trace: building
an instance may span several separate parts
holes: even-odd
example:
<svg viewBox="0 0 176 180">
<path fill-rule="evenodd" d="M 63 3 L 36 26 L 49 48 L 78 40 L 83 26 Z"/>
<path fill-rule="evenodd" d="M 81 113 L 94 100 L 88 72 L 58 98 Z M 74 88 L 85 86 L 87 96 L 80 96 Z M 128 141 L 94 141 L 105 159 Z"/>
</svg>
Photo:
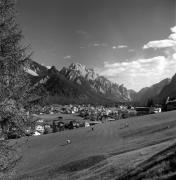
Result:
<svg viewBox="0 0 176 180">
<path fill-rule="evenodd" d="M 90 127 L 90 124 L 87 122 L 85 122 L 84 125 L 84 127 Z"/>
<path fill-rule="evenodd" d="M 43 134 L 44 132 L 44 126 L 39 124 L 40 125 L 36 125 L 35 130 L 40 133 Z"/>
<path fill-rule="evenodd" d="M 167 111 L 176 110 L 176 99 L 172 100 L 170 100 L 169 96 L 166 101 L 166 109 Z"/>
<path fill-rule="evenodd" d="M 135 107 L 135 109 L 137 113 L 135 114 L 140 115 L 145 115 L 150 113 L 150 107 Z"/>
</svg>

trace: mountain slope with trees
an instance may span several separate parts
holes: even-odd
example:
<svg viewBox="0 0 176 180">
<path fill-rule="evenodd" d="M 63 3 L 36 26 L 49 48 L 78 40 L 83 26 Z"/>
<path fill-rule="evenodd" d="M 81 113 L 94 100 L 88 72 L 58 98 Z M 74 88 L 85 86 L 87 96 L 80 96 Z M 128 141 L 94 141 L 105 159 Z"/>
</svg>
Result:
<svg viewBox="0 0 176 180">
<path fill-rule="evenodd" d="M 170 81 L 170 83 L 165 86 L 160 93 L 158 97 L 159 99 L 164 100 L 168 98 L 166 97 L 175 98 L 176 98 L 176 74 L 175 74 Z"/>
<path fill-rule="evenodd" d="M 169 84 L 171 80 L 168 78 L 166 79 L 165 79 L 161 81 L 160 82 L 153 85 L 152 86 L 141 89 L 140 91 L 136 93 L 134 97 L 134 101 L 138 103 L 138 104 L 142 106 L 146 106 L 149 100 L 153 99 L 154 100 L 156 101 L 154 102 L 160 102 L 161 100 L 160 93 L 162 92 L 163 88 L 164 88 Z"/>
</svg>

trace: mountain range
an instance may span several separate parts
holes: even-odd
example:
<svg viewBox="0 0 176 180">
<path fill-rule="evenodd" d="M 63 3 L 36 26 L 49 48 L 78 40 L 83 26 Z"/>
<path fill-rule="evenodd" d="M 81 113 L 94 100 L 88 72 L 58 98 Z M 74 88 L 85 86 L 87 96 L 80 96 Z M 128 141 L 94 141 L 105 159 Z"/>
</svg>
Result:
<svg viewBox="0 0 176 180">
<path fill-rule="evenodd" d="M 135 92 L 126 88 L 122 85 L 117 84 L 112 82 L 106 78 L 97 74 L 94 70 L 87 67 L 78 63 L 73 63 L 68 67 L 64 67 L 60 70 L 56 69 L 54 66 L 50 67 L 46 67 L 41 65 L 34 61 L 30 60 L 28 63 L 28 71 L 27 71 L 30 75 L 33 85 L 38 86 L 42 85 L 49 94 L 48 98 L 49 102 L 56 103 L 91 103 L 104 104 L 108 103 L 125 102 L 133 100 L 131 97 Z"/>
<path fill-rule="evenodd" d="M 148 99 L 152 99 L 158 103 L 160 103 L 169 96 L 174 97 L 176 93 L 176 75 L 174 75 L 172 79 L 167 78 L 149 87 L 144 88 L 137 92 L 128 89 L 122 85 L 117 84 L 112 82 L 103 76 L 98 75 L 94 70 L 78 63 L 73 63 L 67 67 L 63 67 L 60 71 L 53 66 L 49 67 L 46 67 L 34 61 L 30 60 L 28 62 L 27 72 L 30 76 L 33 85 L 37 87 L 37 86 L 45 90 L 48 94 L 47 101 L 50 103 L 68 104 L 69 103 L 83 103 L 104 104 L 115 103 L 136 102 L 140 105 L 146 105 Z"/>
</svg>

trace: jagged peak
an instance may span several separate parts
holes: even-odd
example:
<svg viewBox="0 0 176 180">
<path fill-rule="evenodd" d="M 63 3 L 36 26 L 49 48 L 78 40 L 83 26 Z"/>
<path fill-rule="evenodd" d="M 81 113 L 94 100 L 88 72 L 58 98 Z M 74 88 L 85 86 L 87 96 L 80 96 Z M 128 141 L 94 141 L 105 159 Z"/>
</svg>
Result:
<svg viewBox="0 0 176 180">
<path fill-rule="evenodd" d="M 68 68 L 66 67 L 65 67 L 60 71 L 63 71 L 70 72 L 73 77 L 73 73 L 77 73 L 76 74 L 74 77 L 76 76 L 77 78 L 77 76 L 85 78 L 88 80 L 95 80 L 98 76 L 98 75 L 94 70 L 93 68 L 89 68 L 85 66 L 87 65 L 83 65 L 79 63 L 74 63 L 70 64 Z"/>
<path fill-rule="evenodd" d="M 89 68 L 85 65 L 75 62 L 76 63 L 71 63 L 68 69 L 73 70 L 80 71 L 84 71 L 82 70 L 89 72 L 95 73 L 94 69 L 93 68 Z"/>
<path fill-rule="evenodd" d="M 69 65 L 69 69 L 76 70 L 83 69 L 87 69 L 86 66 L 76 62 L 77 63 L 72 63 Z"/>
</svg>

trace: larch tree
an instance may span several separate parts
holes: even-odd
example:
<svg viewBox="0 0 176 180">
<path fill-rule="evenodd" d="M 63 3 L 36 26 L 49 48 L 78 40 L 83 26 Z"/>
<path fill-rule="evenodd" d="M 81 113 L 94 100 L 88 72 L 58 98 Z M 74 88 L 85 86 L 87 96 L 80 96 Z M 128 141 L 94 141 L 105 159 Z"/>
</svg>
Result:
<svg viewBox="0 0 176 180">
<path fill-rule="evenodd" d="M 28 76 L 25 72 L 26 63 L 29 58 L 30 57 L 25 54 L 26 48 L 22 46 L 21 41 L 23 37 L 20 29 L 16 21 L 16 12 L 15 8 L 16 0 L 0 0 L 0 117 L 1 121 L 6 121 L 9 125 L 14 126 L 18 128 L 22 131 L 24 121 L 26 121 L 26 115 L 25 117 L 24 112 L 20 111 L 23 105 L 26 101 L 30 91 L 29 84 L 30 84 Z"/>
<path fill-rule="evenodd" d="M 15 6 L 15 0 L 0 0 L 0 91 L 0 102 L 2 102 L 6 100 L 11 99 L 15 100 L 19 102 L 24 100 L 26 93 L 28 90 L 28 85 L 27 77 L 24 72 L 24 69 L 25 63 L 28 57 L 25 53 L 25 49 L 21 44 L 22 36 L 21 31 L 17 23 L 15 17 L 16 19 L 15 13 L 16 15 Z"/>
<path fill-rule="evenodd" d="M 22 35 L 21 31 L 16 21 L 16 15 L 15 4 L 16 4 L 15 0 L 0 0 L 0 120 L 1 124 L 4 123 L 8 124 L 9 126 L 13 126 L 17 128 L 22 132 L 23 131 L 24 123 L 28 120 L 24 110 L 22 110 L 23 104 L 26 100 L 29 93 L 29 81 L 27 77 L 27 73 L 25 73 L 25 65 L 26 61 L 29 57 L 25 53 L 26 49 L 21 45 Z M 15 160 L 14 158 L 15 156 L 9 154 L 12 154 L 9 147 L 4 141 L 0 141 L 0 149 L 3 151 L 0 151 L 0 179 L 2 179 L 3 171 L 12 165 Z M 3 133 L 5 133 L 4 128 L 0 126 Z"/>
</svg>

